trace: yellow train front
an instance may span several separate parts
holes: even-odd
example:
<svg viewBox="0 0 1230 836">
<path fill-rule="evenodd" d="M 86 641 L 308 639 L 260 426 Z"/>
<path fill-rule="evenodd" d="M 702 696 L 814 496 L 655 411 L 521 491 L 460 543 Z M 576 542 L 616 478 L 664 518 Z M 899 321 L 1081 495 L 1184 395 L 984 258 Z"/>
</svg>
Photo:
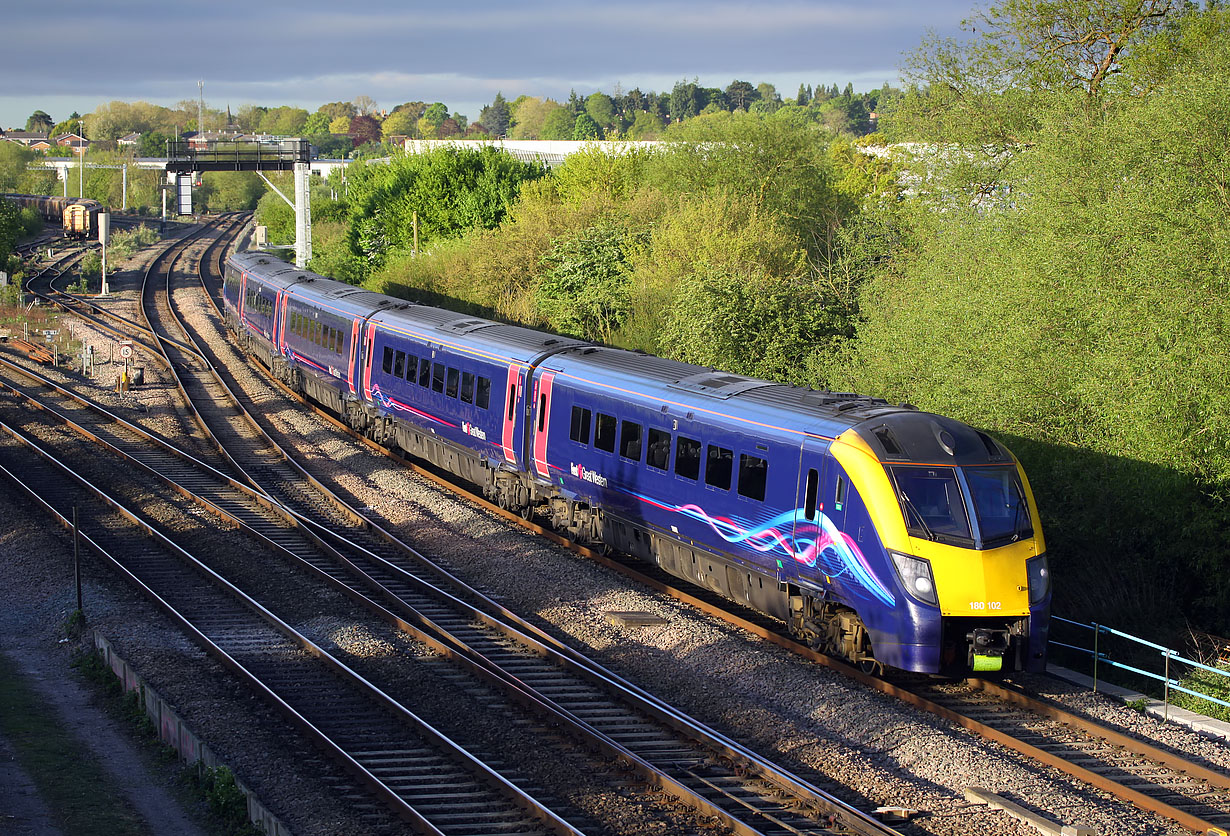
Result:
<svg viewBox="0 0 1230 836">
<path fill-rule="evenodd" d="M 908 670 L 956 675 L 1001 673 L 1044 669 L 1051 597 L 1049 575 L 1036 504 L 1025 473 L 1013 455 L 991 437 L 960 422 L 932 414 L 902 411 L 854 424 L 832 441 L 827 452 L 836 479 L 824 479 L 832 493 L 822 518 L 834 522 L 834 535 L 826 539 L 862 561 L 869 577 L 892 577 L 877 597 L 846 595 L 842 578 L 825 573 L 826 601 L 808 595 L 792 601 L 794 626 L 811 627 L 813 643 L 852 659 Z"/>
</svg>

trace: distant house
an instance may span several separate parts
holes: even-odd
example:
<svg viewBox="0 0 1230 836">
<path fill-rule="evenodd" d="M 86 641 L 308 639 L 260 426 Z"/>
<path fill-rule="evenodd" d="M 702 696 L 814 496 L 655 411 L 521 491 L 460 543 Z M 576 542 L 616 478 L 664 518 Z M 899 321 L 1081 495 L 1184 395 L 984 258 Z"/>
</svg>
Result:
<svg viewBox="0 0 1230 836">
<path fill-rule="evenodd" d="M 33 147 L 35 143 L 44 143 L 48 142 L 48 134 L 44 132 L 16 131 L 0 132 L 4 139 L 24 145 L 28 147 Z"/>
<path fill-rule="evenodd" d="M 138 132 L 133 132 L 117 139 L 117 144 L 121 146 L 136 146 L 140 141 L 142 134 Z"/>
<path fill-rule="evenodd" d="M 69 133 L 60 135 L 54 138 L 55 144 L 60 146 L 69 148 L 73 153 L 79 156 L 83 155 L 89 147 L 90 142 L 87 138 L 75 133 Z"/>
<path fill-rule="evenodd" d="M 38 140 L 28 145 L 27 147 L 36 151 L 47 151 L 53 147 L 47 139 L 41 139 L 43 140 Z"/>
</svg>

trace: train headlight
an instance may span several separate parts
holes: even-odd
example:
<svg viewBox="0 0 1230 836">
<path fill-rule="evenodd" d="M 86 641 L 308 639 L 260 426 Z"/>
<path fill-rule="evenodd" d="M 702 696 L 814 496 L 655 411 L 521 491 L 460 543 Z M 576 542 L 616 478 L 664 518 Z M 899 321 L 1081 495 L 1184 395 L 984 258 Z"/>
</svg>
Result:
<svg viewBox="0 0 1230 836">
<path fill-rule="evenodd" d="M 893 552 L 891 555 L 902 583 L 911 595 L 924 603 L 938 606 L 938 599 L 930 565 L 927 560 Z"/>
<path fill-rule="evenodd" d="M 1050 590 L 1050 584 L 1049 569 L 1045 554 L 1041 554 L 1027 560 L 1026 565 L 1028 582 L 1029 598 L 1031 604 L 1036 604 L 1046 597 Z"/>
</svg>

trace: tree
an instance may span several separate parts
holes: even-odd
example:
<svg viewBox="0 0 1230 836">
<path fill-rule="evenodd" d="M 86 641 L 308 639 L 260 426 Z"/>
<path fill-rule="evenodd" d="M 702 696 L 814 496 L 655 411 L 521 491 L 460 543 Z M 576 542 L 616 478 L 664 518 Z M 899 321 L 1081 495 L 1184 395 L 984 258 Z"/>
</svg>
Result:
<svg viewBox="0 0 1230 836">
<path fill-rule="evenodd" d="M 365 95 L 358 95 L 352 102 L 357 115 L 373 116 L 377 110 L 377 102 L 369 96 Z"/>
<path fill-rule="evenodd" d="M 488 133 L 495 137 L 503 137 L 508 133 L 511 115 L 509 107 L 501 92 L 497 92 L 493 103 L 482 108 L 479 118 L 479 122 Z"/>
<path fill-rule="evenodd" d="M 800 83 L 795 102 L 798 106 L 805 106 L 810 102 L 811 96 L 810 89 L 803 84 Z"/>
<path fill-rule="evenodd" d="M 577 117 L 574 117 L 568 107 L 561 106 L 551 109 L 544 118 L 539 138 L 545 140 L 568 140 L 572 139 Z"/>
<path fill-rule="evenodd" d="M 578 235 L 559 242 L 542 260 L 545 271 L 535 293 L 539 311 L 555 331 L 575 337 L 609 343 L 613 333 L 627 317 L 631 309 L 630 269 L 626 250 L 631 244 L 627 230 L 604 224 L 586 229 Z"/>
<path fill-rule="evenodd" d="M 691 118 L 698 115 L 704 106 L 698 85 L 694 81 L 690 83 L 685 81 L 676 82 L 670 95 L 669 112 L 672 122 L 676 122 Z"/>
<path fill-rule="evenodd" d="M 266 112 L 260 123 L 259 128 L 261 132 L 276 136 L 296 136 L 305 132 L 305 124 L 309 116 L 308 112 L 304 109 L 287 106 L 280 106 Z"/>
<path fill-rule="evenodd" d="M 392 112 L 382 123 L 382 133 L 384 137 L 403 136 L 413 138 L 417 136 L 417 124 L 418 118 L 412 109 L 405 109 Z"/>
<path fill-rule="evenodd" d="M 657 139 L 665 128 L 660 117 L 646 111 L 637 113 L 635 120 L 628 131 L 628 138 L 634 140 L 650 140 Z"/>
<path fill-rule="evenodd" d="M 243 132 L 253 133 L 259 131 L 262 122 L 269 109 L 263 106 L 248 104 L 240 105 L 238 112 L 235 116 L 234 121 Z"/>
<path fill-rule="evenodd" d="M 360 114 L 351 119 L 348 132 L 350 139 L 356 148 L 371 142 L 379 142 L 381 137 L 381 126 L 372 116 Z"/>
<path fill-rule="evenodd" d="M 334 134 L 349 134 L 351 121 L 351 117 L 339 116 L 331 121 L 328 127 L 329 133 Z"/>
<path fill-rule="evenodd" d="M 605 94 L 599 91 L 588 96 L 585 101 L 585 110 L 605 135 L 616 129 L 616 112 L 613 100 Z"/>
<path fill-rule="evenodd" d="M 318 110 L 307 118 L 302 129 L 304 134 L 310 136 L 328 133 L 330 120 L 328 116 Z"/>
<path fill-rule="evenodd" d="M 358 114 L 358 112 L 355 106 L 352 102 L 333 102 L 321 106 L 317 111 L 328 116 L 331 122 L 336 119 L 344 117 L 348 119 Z"/>
<path fill-rule="evenodd" d="M 598 125 L 588 113 L 583 112 L 576 117 L 572 134 L 571 139 L 580 141 L 601 139 L 602 133 Z"/>
<path fill-rule="evenodd" d="M 41 110 L 37 110 L 27 119 L 26 126 L 26 130 L 30 132 L 48 132 L 54 126 L 54 122 L 50 115 Z"/>
<path fill-rule="evenodd" d="M 413 237 L 413 216 L 417 214 L 420 243 L 454 237 L 474 228 L 492 228 L 501 222 L 524 181 L 541 177 L 543 168 L 520 161 L 489 146 L 470 148 L 440 148 L 424 154 L 395 155 L 388 163 L 353 166 L 347 170 L 349 226 L 348 243 L 351 252 L 370 267 L 382 265 L 390 255 L 411 249 Z"/>
<path fill-rule="evenodd" d="M 436 102 L 426 108 L 422 118 L 426 119 L 433 127 L 438 128 L 449 116 L 449 112 L 447 106 L 440 102 Z"/>
<path fill-rule="evenodd" d="M 545 135 L 547 118 L 557 113 L 566 127 L 569 137 L 575 120 L 563 106 L 553 100 L 527 97 L 519 103 L 515 110 L 514 120 L 510 133 L 512 139 L 530 139 L 567 138 L 566 136 L 550 137 Z"/>
<path fill-rule="evenodd" d="M 427 107 L 427 103 L 420 101 L 413 101 L 400 104 L 393 108 L 392 113 L 406 112 L 412 119 L 416 120 L 422 116 Z"/>
<path fill-rule="evenodd" d="M 574 118 L 580 115 L 584 110 L 584 100 L 576 93 L 575 89 L 571 89 L 567 103 L 565 105 L 572 114 Z"/>
<path fill-rule="evenodd" d="M 890 138 L 933 139 L 997 146 L 994 153 L 1006 146 L 1026 143 L 1037 126 L 1039 114 L 1072 92 L 1091 104 L 1103 95 L 1106 80 L 1119 71 L 1132 46 L 1186 13 L 1190 7 L 1179 0 L 1001 0 L 961 25 L 972 36 L 965 41 L 931 38 L 910 56 L 903 74 L 909 84 L 906 91 L 889 112 Z"/>
<path fill-rule="evenodd" d="M 457 119 L 450 117 L 442 122 L 437 129 L 437 137 L 442 139 L 462 135 L 464 130 Z"/>
<path fill-rule="evenodd" d="M 35 153 L 19 143 L 0 141 L 0 192 L 19 192 L 18 185 L 23 174 L 26 170 L 29 162 L 35 158 Z"/>
</svg>

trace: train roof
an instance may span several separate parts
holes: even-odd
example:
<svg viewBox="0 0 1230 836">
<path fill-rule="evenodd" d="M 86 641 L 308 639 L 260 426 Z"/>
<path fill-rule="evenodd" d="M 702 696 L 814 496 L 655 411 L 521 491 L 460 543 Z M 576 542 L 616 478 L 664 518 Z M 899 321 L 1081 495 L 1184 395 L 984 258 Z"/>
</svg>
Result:
<svg viewBox="0 0 1230 836">
<path fill-rule="evenodd" d="M 619 393 L 630 393 L 691 409 L 729 416 L 758 425 L 833 437 L 864 421 L 886 415 L 915 411 L 912 407 L 890 405 L 886 401 L 848 393 L 840 393 L 792 386 L 626 350 L 591 345 L 569 349 L 552 357 L 543 366 Z"/>
<path fill-rule="evenodd" d="M 588 346 L 589 344 L 573 338 L 555 335 L 519 326 L 500 323 L 429 306 L 405 305 L 382 310 L 371 317 L 371 321 L 391 331 L 406 334 L 458 350 L 498 357 L 509 362 L 530 363 L 545 355 L 574 346 Z"/>
</svg>

